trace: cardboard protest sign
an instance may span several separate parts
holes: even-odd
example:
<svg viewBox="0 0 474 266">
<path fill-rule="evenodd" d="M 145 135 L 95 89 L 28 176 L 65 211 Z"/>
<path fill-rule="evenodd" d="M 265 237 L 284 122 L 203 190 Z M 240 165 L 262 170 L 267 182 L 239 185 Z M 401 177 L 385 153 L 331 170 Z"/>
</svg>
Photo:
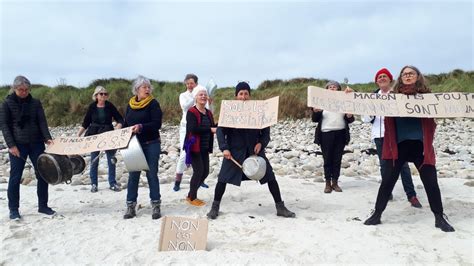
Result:
<svg viewBox="0 0 474 266">
<path fill-rule="evenodd" d="M 66 155 L 83 154 L 98 151 L 116 149 L 127 147 L 129 142 L 132 135 L 131 127 L 127 127 L 122 129 L 110 131 L 95 135 L 91 136 L 83 137 L 61 137 L 54 139 L 54 143 L 48 146 L 45 152 L 55 154 Z"/>
<path fill-rule="evenodd" d="M 165 216 L 162 220 L 160 239 L 159 244 L 159 251 L 188 251 L 205 250 L 207 244 L 208 220 L 204 218 L 195 219 L 183 217 Z"/>
<path fill-rule="evenodd" d="M 448 93 L 431 93 L 411 95 L 397 94 L 392 93 L 388 94 L 368 93 L 363 93 L 355 92 L 347 93 L 340 91 L 332 91 L 312 86 L 308 86 L 307 106 L 340 113 L 346 113 L 364 115 L 370 115 L 400 117 L 424 117 L 441 118 L 464 117 L 474 118 L 474 93 L 469 93 L 450 92 Z"/>
<path fill-rule="evenodd" d="M 234 100 L 226 100 L 222 101 L 220 110 L 219 121 L 219 127 L 240 128 L 262 129 L 277 123 L 278 119 L 278 110 L 279 96 L 264 100 L 250 100 L 246 101 Z"/>
</svg>

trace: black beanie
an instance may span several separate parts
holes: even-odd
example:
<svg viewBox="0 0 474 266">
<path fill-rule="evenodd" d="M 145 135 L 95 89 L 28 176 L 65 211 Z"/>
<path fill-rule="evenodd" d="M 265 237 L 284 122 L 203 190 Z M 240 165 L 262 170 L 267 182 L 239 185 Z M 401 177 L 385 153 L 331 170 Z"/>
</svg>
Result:
<svg viewBox="0 0 474 266">
<path fill-rule="evenodd" d="M 235 95 L 236 97 L 239 92 L 239 91 L 244 90 L 250 91 L 249 92 L 249 96 L 251 91 L 249 84 L 246 82 L 239 82 L 236 87 Z"/>
</svg>

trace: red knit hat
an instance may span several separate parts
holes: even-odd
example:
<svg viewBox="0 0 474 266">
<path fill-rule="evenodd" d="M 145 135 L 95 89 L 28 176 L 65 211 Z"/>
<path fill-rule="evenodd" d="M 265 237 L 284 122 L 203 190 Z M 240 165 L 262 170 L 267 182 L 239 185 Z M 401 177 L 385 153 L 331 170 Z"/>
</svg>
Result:
<svg viewBox="0 0 474 266">
<path fill-rule="evenodd" d="M 375 77 L 375 82 L 376 82 L 379 75 L 381 74 L 385 74 L 389 77 L 390 81 L 393 81 L 393 77 L 389 70 L 385 68 L 380 69 L 376 74 Z"/>
</svg>

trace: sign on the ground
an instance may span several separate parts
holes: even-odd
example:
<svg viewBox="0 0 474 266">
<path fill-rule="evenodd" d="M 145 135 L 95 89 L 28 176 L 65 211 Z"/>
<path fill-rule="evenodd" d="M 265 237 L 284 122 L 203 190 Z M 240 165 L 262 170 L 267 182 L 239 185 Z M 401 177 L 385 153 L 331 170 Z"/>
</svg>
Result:
<svg viewBox="0 0 474 266">
<path fill-rule="evenodd" d="M 193 219 L 193 218 L 169 216 L 164 216 L 162 222 L 159 246 L 159 251 L 188 251 L 205 250 L 207 244 L 208 220 L 203 218 Z"/>
</svg>

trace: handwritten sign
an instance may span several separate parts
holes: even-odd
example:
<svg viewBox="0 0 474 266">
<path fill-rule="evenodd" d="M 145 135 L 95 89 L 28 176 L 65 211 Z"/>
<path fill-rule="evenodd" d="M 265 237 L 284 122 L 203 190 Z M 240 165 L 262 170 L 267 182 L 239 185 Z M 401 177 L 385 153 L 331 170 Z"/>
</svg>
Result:
<svg viewBox="0 0 474 266">
<path fill-rule="evenodd" d="M 131 127 L 127 127 L 119 130 L 114 130 L 91 136 L 83 137 L 61 137 L 54 139 L 54 144 L 49 145 L 46 150 L 47 153 L 66 155 L 83 154 L 92 152 L 99 151 L 123 148 L 127 146 L 129 142 L 132 135 Z"/>
<path fill-rule="evenodd" d="M 396 117 L 441 117 L 445 118 L 460 117 L 465 117 L 474 118 L 474 93 L 469 93 L 452 92 L 446 93 L 431 93 L 411 95 L 397 94 L 359 93 L 357 92 L 347 93 L 340 91 L 331 91 L 309 85 L 308 90 L 308 106 L 339 113 L 347 113 L 363 115 L 391 116 Z"/>
<path fill-rule="evenodd" d="M 162 221 L 161 231 L 159 245 L 159 251 L 188 251 L 205 250 L 207 242 L 208 220 L 203 218 L 197 219 L 182 217 L 165 216 Z"/>
<path fill-rule="evenodd" d="M 262 129 L 277 123 L 278 119 L 278 110 L 279 96 L 264 100 L 250 100 L 246 101 L 234 100 L 226 100 L 222 101 L 220 110 L 219 121 L 219 127 L 242 128 Z"/>
</svg>

